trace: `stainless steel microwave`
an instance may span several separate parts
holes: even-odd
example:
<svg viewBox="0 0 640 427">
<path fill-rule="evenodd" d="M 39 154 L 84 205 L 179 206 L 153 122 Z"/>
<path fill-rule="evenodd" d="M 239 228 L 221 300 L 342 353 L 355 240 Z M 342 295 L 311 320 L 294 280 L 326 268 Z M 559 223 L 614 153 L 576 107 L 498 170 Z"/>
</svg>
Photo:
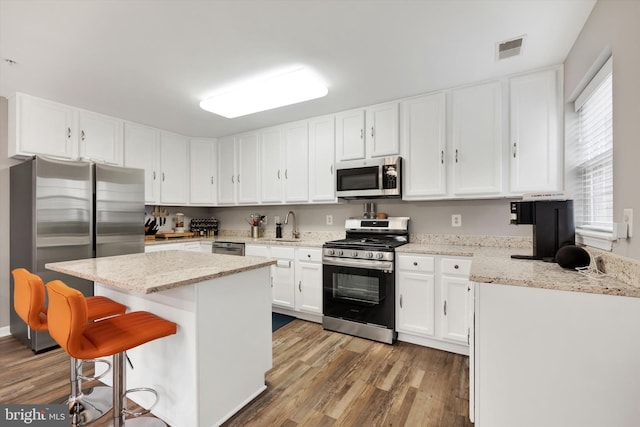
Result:
<svg viewBox="0 0 640 427">
<path fill-rule="evenodd" d="M 336 189 L 338 197 L 347 199 L 368 198 L 399 198 L 402 194 L 401 176 L 402 158 L 398 156 L 394 157 L 390 157 L 342 162 L 336 164 Z"/>
</svg>

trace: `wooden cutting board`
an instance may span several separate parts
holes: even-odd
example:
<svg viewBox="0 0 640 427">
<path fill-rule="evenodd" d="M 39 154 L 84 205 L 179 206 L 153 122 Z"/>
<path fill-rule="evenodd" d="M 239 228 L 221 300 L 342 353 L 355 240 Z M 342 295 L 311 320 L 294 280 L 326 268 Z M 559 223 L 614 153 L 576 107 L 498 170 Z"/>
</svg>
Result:
<svg viewBox="0 0 640 427">
<path fill-rule="evenodd" d="M 195 233 L 191 232 L 159 232 L 155 234 L 156 238 L 170 238 L 189 237 L 193 237 Z"/>
</svg>

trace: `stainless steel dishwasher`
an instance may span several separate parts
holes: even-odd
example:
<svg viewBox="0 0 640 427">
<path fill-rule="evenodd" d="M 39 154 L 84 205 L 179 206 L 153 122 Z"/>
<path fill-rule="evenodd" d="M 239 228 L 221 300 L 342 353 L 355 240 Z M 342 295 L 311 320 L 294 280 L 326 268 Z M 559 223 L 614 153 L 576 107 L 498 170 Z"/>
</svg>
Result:
<svg viewBox="0 0 640 427">
<path fill-rule="evenodd" d="M 217 254 L 233 255 L 240 256 L 244 256 L 245 247 L 245 243 L 229 242 L 212 242 L 212 253 Z"/>
</svg>

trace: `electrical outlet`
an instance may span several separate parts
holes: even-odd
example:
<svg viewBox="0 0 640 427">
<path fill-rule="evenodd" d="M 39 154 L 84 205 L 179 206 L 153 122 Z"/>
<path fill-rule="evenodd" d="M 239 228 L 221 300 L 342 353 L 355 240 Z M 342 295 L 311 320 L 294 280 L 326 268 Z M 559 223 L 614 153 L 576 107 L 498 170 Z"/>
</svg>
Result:
<svg viewBox="0 0 640 427">
<path fill-rule="evenodd" d="M 628 237 L 632 237 L 633 225 L 633 209 L 628 208 L 623 210 L 623 223 L 627 224 L 627 235 Z"/>
<path fill-rule="evenodd" d="M 454 227 L 461 227 L 461 215 L 459 214 L 453 214 L 451 217 L 451 226 Z"/>
<path fill-rule="evenodd" d="M 326 215 L 326 225 L 333 225 L 333 216 L 331 215 Z"/>
</svg>

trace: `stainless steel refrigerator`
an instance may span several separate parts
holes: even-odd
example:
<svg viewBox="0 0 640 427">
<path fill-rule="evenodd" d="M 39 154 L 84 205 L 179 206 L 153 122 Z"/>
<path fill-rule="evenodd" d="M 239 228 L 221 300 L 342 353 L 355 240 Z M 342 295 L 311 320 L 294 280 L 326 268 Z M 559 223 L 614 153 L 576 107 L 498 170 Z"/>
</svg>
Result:
<svg viewBox="0 0 640 427">
<path fill-rule="evenodd" d="M 57 160 L 37 156 L 10 168 L 10 270 L 22 267 L 42 277 L 44 283 L 58 278 L 88 296 L 94 295 L 92 282 L 44 269 L 46 263 L 115 255 L 144 252 L 144 170 L 83 162 Z M 11 277 L 11 299 L 10 332 L 37 353 L 56 346 L 48 333 L 30 330 L 13 309 L 13 277 Z"/>
</svg>

